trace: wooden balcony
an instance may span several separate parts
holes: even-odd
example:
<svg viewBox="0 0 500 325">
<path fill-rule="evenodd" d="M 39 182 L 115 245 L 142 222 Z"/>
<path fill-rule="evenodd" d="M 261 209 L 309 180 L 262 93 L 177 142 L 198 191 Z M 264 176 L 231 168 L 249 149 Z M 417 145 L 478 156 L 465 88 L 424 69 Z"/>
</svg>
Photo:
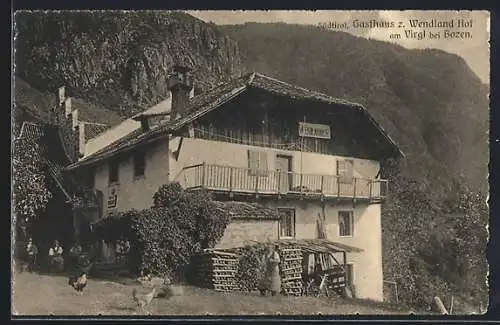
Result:
<svg viewBox="0 0 500 325">
<path fill-rule="evenodd" d="M 185 167 L 183 171 L 185 189 L 198 189 L 202 188 L 219 193 L 227 193 L 231 195 L 248 195 L 288 197 L 332 199 L 349 199 L 364 200 L 372 202 L 383 200 L 387 194 L 388 184 L 386 180 L 361 178 L 345 178 L 333 175 L 308 174 L 267 170 L 255 171 L 245 168 L 208 164 L 201 164 Z"/>
</svg>

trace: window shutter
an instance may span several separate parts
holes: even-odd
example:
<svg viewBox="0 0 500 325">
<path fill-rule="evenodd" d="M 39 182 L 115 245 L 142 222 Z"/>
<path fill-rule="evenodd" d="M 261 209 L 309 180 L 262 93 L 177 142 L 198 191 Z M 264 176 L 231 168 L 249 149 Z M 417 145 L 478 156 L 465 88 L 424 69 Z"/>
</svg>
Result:
<svg viewBox="0 0 500 325">
<path fill-rule="evenodd" d="M 259 153 L 259 158 L 258 165 L 259 175 L 264 176 L 268 175 L 267 174 L 268 166 L 267 155 L 268 157 L 267 152 L 262 151 L 260 152 Z"/>
<path fill-rule="evenodd" d="M 337 163 L 337 176 L 339 176 L 339 182 L 346 183 L 352 183 L 353 179 L 353 161 L 351 160 L 338 160 Z"/>
<path fill-rule="evenodd" d="M 346 177 L 348 177 L 350 179 L 354 178 L 353 177 L 353 161 L 351 160 L 346 160 L 345 163 L 346 173 Z"/>
<path fill-rule="evenodd" d="M 345 165 L 345 161 L 339 160 L 337 160 L 337 174 L 338 176 L 342 176 L 344 175 Z"/>
<path fill-rule="evenodd" d="M 248 162 L 249 174 L 253 176 L 256 175 L 258 168 L 258 152 L 252 150 L 248 150 Z"/>
</svg>

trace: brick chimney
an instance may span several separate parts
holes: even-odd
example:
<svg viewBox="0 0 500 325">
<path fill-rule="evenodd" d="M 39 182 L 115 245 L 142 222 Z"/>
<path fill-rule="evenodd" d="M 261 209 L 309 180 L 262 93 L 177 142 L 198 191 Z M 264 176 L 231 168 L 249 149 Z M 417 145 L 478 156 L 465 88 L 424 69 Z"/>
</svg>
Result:
<svg viewBox="0 0 500 325">
<path fill-rule="evenodd" d="M 78 109 L 73 109 L 75 110 L 70 111 L 71 119 L 71 126 L 73 130 L 76 130 L 79 124 L 78 115 Z"/>
<path fill-rule="evenodd" d="M 151 126 L 150 124 L 150 120 L 148 116 L 144 115 L 140 115 L 136 117 L 135 116 L 134 120 L 139 121 L 141 124 L 141 128 L 143 132 L 145 132 L 149 131 Z"/>
<path fill-rule="evenodd" d="M 65 117 L 69 117 L 72 113 L 72 104 L 71 97 L 67 97 L 64 101 L 63 106 L 64 104 L 64 115 Z"/>
<path fill-rule="evenodd" d="M 63 86 L 58 89 L 58 97 L 59 105 L 62 105 L 65 101 L 66 97 L 65 96 L 65 86 Z"/>
<path fill-rule="evenodd" d="M 168 83 L 168 88 L 171 92 L 172 100 L 171 116 L 173 120 L 185 114 L 185 110 L 189 100 L 194 94 L 193 79 L 191 73 L 191 69 L 187 67 L 179 66 L 175 66 L 173 75 L 169 78 Z"/>
<path fill-rule="evenodd" d="M 85 123 L 83 122 L 79 122 L 78 127 L 78 148 L 77 146 L 78 153 L 80 158 L 84 156 L 85 152 L 85 142 L 86 144 L 85 135 Z"/>
</svg>

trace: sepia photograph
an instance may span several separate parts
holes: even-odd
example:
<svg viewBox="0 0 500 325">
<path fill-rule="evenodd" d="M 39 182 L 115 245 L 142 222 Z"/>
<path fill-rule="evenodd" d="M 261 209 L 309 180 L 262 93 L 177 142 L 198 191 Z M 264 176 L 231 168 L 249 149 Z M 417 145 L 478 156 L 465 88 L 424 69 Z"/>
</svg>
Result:
<svg viewBox="0 0 500 325">
<path fill-rule="evenodd" d="M 146 316 L 363 315 L 482 315 L 488 310 L 488 185 L 490 93 L 489 11 L 220 10 L 150 11 L 26 11 L 14 11 L 12 28 L 11 227 L 11 315 L 16 316 Z"/>
</svg>

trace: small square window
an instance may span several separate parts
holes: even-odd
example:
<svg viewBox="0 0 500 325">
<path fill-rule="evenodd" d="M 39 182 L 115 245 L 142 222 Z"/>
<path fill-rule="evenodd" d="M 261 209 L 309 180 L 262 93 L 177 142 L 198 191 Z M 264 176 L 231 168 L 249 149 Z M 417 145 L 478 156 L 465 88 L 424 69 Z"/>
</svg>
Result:
<svg viewBox="0 0 500 325">
<path fill-rule="evenodd" d="M 278 209 L 278 212 L 280 216 L 279 228 L 279 232 L 280 238 L 287 237 L 295 237 L 295 210 L 293 209 Z"/>
<path fill-rule="evenodd" d="M 134 176 L 137 177 L 144 176 L 145 174 L 145 163 L 146 165 L 145 153 L 141 151 L 135 153 L 133 158 L 134 166 Z"/>
<path fill-rule="evenodd" d="M 339 211 L 339 236 L 343 237 L 344 236 L 352 236 L 353 234 L 353 212 L 351 211 Z"/>
<path fill-rule="evenodd" d="M 109 183 L 115 183 L 119 181 L 119 163 L 116 161 L 114 161 L 110 163 L 108 167 L 109 167 Z"/>
</svg>

